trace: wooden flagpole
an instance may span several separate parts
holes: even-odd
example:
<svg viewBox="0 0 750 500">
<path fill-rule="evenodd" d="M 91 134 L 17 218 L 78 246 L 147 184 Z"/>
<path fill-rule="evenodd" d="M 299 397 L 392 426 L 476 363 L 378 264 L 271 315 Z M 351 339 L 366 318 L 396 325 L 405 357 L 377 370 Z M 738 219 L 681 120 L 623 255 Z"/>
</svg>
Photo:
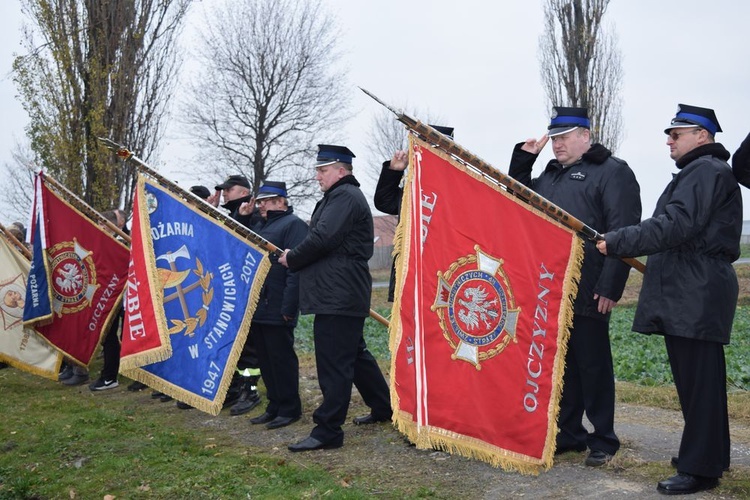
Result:
<svg viewBox="0 0 750 500">
<path fill-rule="evenodd" d="M 0 224 L 0 231 L 5 238 L 26 258 L 30 261 L 32 257 L 32 255 L 28 248 L 21 242 L 11 233 L 7 229 L 4 225 Z"/>
<path fill-rule="evenodd" d="M 125 147 L 107 138 L 98 138 L 106 147 L 112 150 L 125 161 L 133 161 L 140 170 L 154 179 L 173 193 L 181 197 L 193 206 L 210 215 L 255 244 L 278 256 L 282 255 L 283 250 L 220 211 L 208 203 L 198 201 L 195 196 L 183 189 L 178 185 L 167 179 L 152 169 L 144 162 Z M 387 327 L 389 326 L 388 320 L 370 308 L 370 317 Z"/>
<path fill-rule="evenodd" d="M 124 232 L 100 213 L 84 201 L 63 185 L 48 175 L 43 174 L 44 181 L 52 186 L 55 191 L 56 191 L 72 205 L 91 219 L 105 226 L 124 240 L 129 245 L 131 240 L 129 235 Z"/>
<path fill-rule="evenodd" d="M 398 120 L 415 132 L 450 155 L 504 186 L 533 207 L 580 234 L 584 237 L 594 241 L 603 239 L 602 235 L 592 228 L 518 181 L 494 168 L 490 164 L 467 150 L 432 127 L 410 117 L 388 105 L 368 91 L 360 87 L 362 91 L 395 114 Z M 642 273 L 645 271 L 645 265 L 636 259 L 632 258 L 622 258 L 623 261 Z"/>
</svg>

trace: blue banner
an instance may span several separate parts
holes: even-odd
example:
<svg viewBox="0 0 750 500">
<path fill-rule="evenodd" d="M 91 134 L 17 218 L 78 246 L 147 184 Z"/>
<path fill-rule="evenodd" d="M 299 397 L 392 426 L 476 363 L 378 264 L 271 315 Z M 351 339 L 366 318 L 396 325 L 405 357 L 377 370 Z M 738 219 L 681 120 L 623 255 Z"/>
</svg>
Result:
<svg viewBox="0 0 750 500">
<path fill-rule="evenodd" d="M 52 318 L 51 292 L 49 286 L 49 277 L 46 262 L 46 253 L 44 247 L 44 236 L 46 232 L 43 227 L 44 221 L 43 216 L 41 193 L 41 189 L 35 189 L 36 197 L 33 216 L 34 225 L 32 235 L 32 260 L 27 282 L 25 303 L 23 313 L 23 319 L 24 323 L 46 322 Z"/>
<path fill-rule="evenodd" d="M 168 333 L 172 354 L 168 359 L 123 372 L 173 397 L 212 414 L 218 414 L 249 331 L 250 323 L 263 282 L 270 266 L 266 251 L 254 245 L 204 212 L 191 205 L 190 194 L 182 199 L 143 177 L 139 181 L 143 199 L 142 209 L 148 212 L 147 218 L 142 215 L 144 242 L 142 246 L 144 257 L 131 260 L 143 262 L 151 290 L 157 325 L 144 325 L 147 330 L 156 327 L 161 335 Z"/>
</svg>

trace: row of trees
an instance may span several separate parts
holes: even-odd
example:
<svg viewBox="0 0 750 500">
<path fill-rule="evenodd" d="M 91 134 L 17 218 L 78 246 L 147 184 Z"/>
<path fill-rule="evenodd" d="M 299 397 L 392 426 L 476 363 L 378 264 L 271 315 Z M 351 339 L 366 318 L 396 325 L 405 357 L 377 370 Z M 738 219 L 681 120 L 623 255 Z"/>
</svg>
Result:
<svg viewBox="0 0 750 500">
<path fill-rule="evenodd" d="M 28 206 L 31 174 L 41 166 L 99 211 L 127 204 L 133 194 L 135 171 L 121 163 L 97 142 L 97 137 L 111 137 L 127 145 L 148 162 L 157 154 L 184 58 L 177 42 L 193 0 L 20 0 L 28 22 L 22 35 L 26 54 L 16 57 L 13 76 L 30 119 L 27 129 L 30 151 L 16 151 L 12 179 L 18 187 L 7 191 L 14 206 Z M 317 0 L 261 0 L 250 2 L 227 0 L 204 17 L 195 56 L 189 59 L 199 66 L 196 77 L 185 85 L 187 96 L 178 114 L 187 132 L 200 147 L 202 169 L 214 178 L 243 171 L 257 188 L 268 177 L 285 180 L 294 196 L 307 197 L 315 190 L 305 159 L 320 137 L 333 137 L 347 117 L 347 94 L 339 59 L 336 24 Z M 540 40 L 541 76 L 550 101 L 557 105 L 588 106 L 596 128 L 593 136 L 614 150 L 619 142 L 619 96 L 621 72 L 615 36 L 606 34 L 601 25 L 609 0 L 545 0 L 545 31 Z M 403 127 L 385 113 L 377 117 L 370 152 L 383 159 L 406 144 Z"/>
</svg>

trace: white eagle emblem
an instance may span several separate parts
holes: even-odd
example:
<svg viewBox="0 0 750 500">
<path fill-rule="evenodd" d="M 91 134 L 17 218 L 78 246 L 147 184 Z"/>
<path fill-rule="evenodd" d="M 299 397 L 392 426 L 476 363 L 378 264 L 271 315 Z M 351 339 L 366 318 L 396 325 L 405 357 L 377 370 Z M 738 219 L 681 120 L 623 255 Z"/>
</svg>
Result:
<svg viewBox="0 0 750 500">
<path fill-rule="evenodd" d="M 56 277 L 55 282 L 59 288 L 61 290 L 69 293 L 78 291 L 82 286 L 82 276 L 78 267 L 74 263 L 68 262 L 56 270 L 61 276 Z"/>
<path fill-rule="evenodd" d="M 517 343 L 516 328 L 521 310 L 516 304 L 508 276 L 503 269 L 503 260 L 482 251 L 479 245 L 474 245 L 475 253 L 460 257 L 443 272 L 438 272 L 438 282 L 434 302 L 431 308 L 437 315 L 441 330 L 453 351 L 451 359 L 459 359 L 473 364 L 477 370 L 481 369 L 481 363 L 498 355 L 511 343 Z"/>
<path fill-rule="evenodd" d="M 497 298 L 488 302 L 487 298 L 489 294 L 480 286 L 464 289 L 463 297 L 471 300 L 458 299 L 457 302 L 467 310 L 460 309 L 457 314 L 459 319 L 471 330 L 478 328 L 480 319 L 488 329 L 491 325 L 493 320 L 498 318 L 497 307 Z"/>
</svg>

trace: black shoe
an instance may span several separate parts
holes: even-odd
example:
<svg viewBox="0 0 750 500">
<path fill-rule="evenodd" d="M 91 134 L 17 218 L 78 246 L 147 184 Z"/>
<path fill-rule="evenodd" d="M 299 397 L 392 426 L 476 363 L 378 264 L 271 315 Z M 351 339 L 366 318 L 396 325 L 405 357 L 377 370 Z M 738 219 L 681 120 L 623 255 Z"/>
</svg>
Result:
<svg viewBox="0 0 750 500">
<path fill-rule="evenodd" d="M 141 382 L 137 381 L 133 381 L 132 383 L 127 386 L 127 390 L 133 392 L 137 392 L 145 389 L 149 386 Z"/>
<path fill-rule="evenodd" d="M 160 402 L 164 402 L 162 403 L 168 402 L 173 400 L 173 397 L 170 396 L 162 393 L 159 398 Z"/>
<path fill-rule="evenodd" d="M 266 429 L 275 429 L 287 426 L 299 420 L 301 416 L 292 417 L 288 417 L 278 416 L 266 424 Z"/>
<path fill-rule="evenodd" d="M 288 446 L 289 451 L 294 452 L 301 452 L 322 449 L 333 449 L 343 447 L 343 439 L 328 443 L 325 443 L 310 436 L 297 443 Z"/>
<path fill-rule="evenodd" d="M 161 398 L 164 394 L 161 392 L 157 391 L 153 391 L 151 395 L 152 400 L 153 399 L 157 399 Z"/>
<path fill-rule="evenodd" d="M 59 373 L 58 377 L 58 381 L 62 381 L 61 382 L 70 378 L 73 376 L 73 367 L 70 365 L 65 365 L 61 371 Z"/>
<path fill-rule="evenodd" d="M 74 372 L 72 376 L 62 381 L 61 383 L 68 386 L 75 386 L 82 385 L 89 382 L 89 377 L 88 373 L 80 374 L 75 374 Z"/>
<path fill-rule="evenodd" d="M 719 484 L 718 478 L 712 478 L 692 475 L 680 472 L 676 475 L 668 479 L 659 482 L 657 486 L 657 491 L 662 494 L 671 495 L 677 495 L 690 494 L 714 488 Z"/>
<path fill-rule="evenodd" d="M 264 412 L 264 413 L 260 415 L 250 419 L 251 424 L 265 424 L 269 422 L 270 422 L 276 418 L 276 416 L 267 412 Z"/>
<path fill-rule="evenodd" d="M 600 450 L 591 450 L 585 461 L 585 465 L 595 467 L 601 466 L 606 464 L 612 460 L 613 456 Z"/>
<path fill-rule="evenodd" d="M 95 381 L 88 386 L 91 391 L 102 391 L 115 388 L 119 385 L 117 379 L 111 380 L 106 380 L 101 377 Z"/>
<path fill-rule="evenodd" d="M 391 418 L 390 416 L 384 417 L 383 416 L 379 417 L 372 414 L 369 414 L 364 416 L 354 418 L 352 422 L 356 425 L 365 425 L 372 424 L 389 421 Z"/>
<path fill-rule="evenodd" d="M 0 369 L 4 369 L 9 367 L 9 364 L 8 364 L 4 362 L 0 362 Z"/>
<path fill-rule="evenodd" d="M 241 415 L 247 413 L 253 409 L 260 404 L 260 397 L 256 391 L 249 393 L 243 392 L 243 393 L 237 402 L 231 407 L 230 412 L 231 415 L 236 416 Z"/>
<path fill-rule="evenodd" d="M 586 450 L 587 449 L 586 445 L 580 445 L 578 446 L 561 446 L 563 447 L 558 446 L 555 451 L 554 455 L 560 455 L 564 453 L 571 452 L 582 452 Z"/>
<path fill-rule="evenodd" d="M 195 408 L 190 405 L 181 401 L 178 401 L 176 404 L 177 408 L 181 409 L 182 410 L 187 410 Z"/>
<path fill-rule="evenodd" d="M 251 389 L 250 385 L 247 381 L 252 377 L 247 377 L 234 373 L 225 397 L 222 408 L 225 409 L 234 406 L 242 397 L 244 392 Z"/>
</svg>

